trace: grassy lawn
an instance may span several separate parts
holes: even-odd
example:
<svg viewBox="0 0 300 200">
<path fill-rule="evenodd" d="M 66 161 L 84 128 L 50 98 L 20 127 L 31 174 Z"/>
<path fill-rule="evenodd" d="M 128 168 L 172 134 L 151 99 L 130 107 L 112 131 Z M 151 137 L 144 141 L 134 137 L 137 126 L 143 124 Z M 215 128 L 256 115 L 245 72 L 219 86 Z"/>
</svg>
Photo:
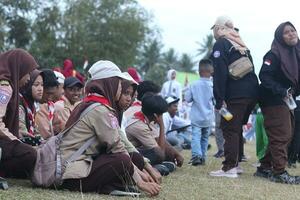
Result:
<svg viewBox="0 0 300 200">
<path fill-rule="evenodd" d="M 159 196 L 154 199 L 176 199 L 180 200 L 185 199 L 193 200 L 220 199 L 233 199 L 238 200 L 243 199 L 265 199 L 269 200 L 294 199 L 292 200 L 300 199 L 300 185 L 296 186 L 292 185 L 278 184 L 272 183 L 267 180 L 253 177 L 253 173 L 255 172 L 255 167 L 251 166 L 256 162 L 255 151 L 255 142 L 245 144 L 245 149 L 246 155 L 251 157 L 248 162 L 243 162 L 242 166 L 245 172 L 238 179 L 220 178 L 209 177 L 208 173 L 212 170 L 220 169 L 222 159 L 214 159 L 212 156 L 215 151 L 214 146 L 209 152 L 209 156 L 206 165 L 194 167 L 186 164 L 190 158 L 190 151 L 183 151 L 186 161 L 183 167 L 163 179 L 162 190 Z M 112 197 L 94 194 L 84 194 L 73 192 L 38 189 L 33 189 L 29 181 L 9 179 L 9 190 L 5 191 L 0 191 L 0 199 L 36 200 L 41 199 L 55 199 L 59 200 L 63 199 L 67 200 L 84 199 L 129 199 L 131 198 Z M 290 174 L 296 174 L 300 175 L 300 164 L 297 169 L 289 170 Z M 214 139 L 210 143 L 214 145 Z"/>
</svg>

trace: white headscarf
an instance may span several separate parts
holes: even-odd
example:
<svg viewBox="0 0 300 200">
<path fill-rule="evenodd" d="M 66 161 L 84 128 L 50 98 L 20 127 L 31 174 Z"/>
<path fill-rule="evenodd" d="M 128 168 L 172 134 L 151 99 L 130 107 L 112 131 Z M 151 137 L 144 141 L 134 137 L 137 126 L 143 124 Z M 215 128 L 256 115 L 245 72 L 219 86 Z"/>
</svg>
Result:
<svg viewBox="0 0 300 200">
<path fill-rule="evenodd" d="M 167 78 L 170 82 L 172 79 L 172 75 L 175 71 L 176 74 L 176 70 L 172 69 L 170 69 L 167 73 Z"/>
</svg>

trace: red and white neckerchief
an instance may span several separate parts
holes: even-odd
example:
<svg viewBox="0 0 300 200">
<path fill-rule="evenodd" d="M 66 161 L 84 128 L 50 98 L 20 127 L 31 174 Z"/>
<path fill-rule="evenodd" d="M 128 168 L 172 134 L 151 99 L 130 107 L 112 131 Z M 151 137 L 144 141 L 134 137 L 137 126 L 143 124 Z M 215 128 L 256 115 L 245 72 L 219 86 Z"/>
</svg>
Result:
<svg viewBox="0 0 300 200">
<path fill-rule="evenodd" d="M 111 106 L 108 99 L 102 96 L 98 95 L 94 93 L 91 93 L 87 95 L 83 100 L 83 102 L 97 102 L 104 105 L 109 106 Z"/>
<path fill-rule="evenodd" d="M 136 101 L 132 103 L 132 106 L 142 106 L 141 102 L 140 101 Z"/>
<path fill-rule="evenodd" d="M 35 124 L 34 119 L 34 115 L 35 111 L 33 107 L 33 111 L 29 106 L 29 105 L 27 101 L 20 92 L 19 95 L 24 106 L 26 110 L 26 117 L 28 118 L 29 126 L 28 132 L 30 136 L 34 137 L 34 128 Z"/>
<path fill-rule="evenodd" d="M 145 115 L 140 111 L 139 111 L 135 113 L 134 112 L 134 116 L 135 118 L 140 120 L 144 122 L 144 123 L 148 123 L 147 122 Z"/>
<path fill-rule="evenodd" d="M 54 134 L 53 127 L 54 109 L 55 111 L 54 103 L 52 101 L 48 101 L 48 118 L 50 125 L 50 129 L 52 133 L 53 134 Z"/>
</svg>

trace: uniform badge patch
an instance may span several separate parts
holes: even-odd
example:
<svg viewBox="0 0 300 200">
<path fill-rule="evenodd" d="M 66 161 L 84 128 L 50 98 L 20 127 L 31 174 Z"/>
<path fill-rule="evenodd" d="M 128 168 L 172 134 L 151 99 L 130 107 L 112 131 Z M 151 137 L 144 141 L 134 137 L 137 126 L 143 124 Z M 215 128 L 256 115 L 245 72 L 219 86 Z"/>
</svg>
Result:
<svg viewBox="0 0 300 200">
<path fill-rule="evenodd" d="M 272 62 L 270 61 L 272 60 L 268 60 L 268 59 L 264 61 L 264 64 L 270 66 Z"/>
<path fill-rule="evenodd" d="M 0 104 L 5 104 L 3 105 L 7 104 L 10 98 L 10 96 L 6 91 L 0 90 Z"/>
<path fill-rule="evenodd" d="M 115 118 L 117 117 L 112 114 L 110 113 L 108 114 L 110 119 L 111 128 L 115 129 L 119 128 L 119 123 L 117 118 Z"/>
<path fill-rule="evenodd" d="M 220 57 L 220 51 L 215 51 L 213 54 L 214 58 L 216 58 Z"/>
</svg>

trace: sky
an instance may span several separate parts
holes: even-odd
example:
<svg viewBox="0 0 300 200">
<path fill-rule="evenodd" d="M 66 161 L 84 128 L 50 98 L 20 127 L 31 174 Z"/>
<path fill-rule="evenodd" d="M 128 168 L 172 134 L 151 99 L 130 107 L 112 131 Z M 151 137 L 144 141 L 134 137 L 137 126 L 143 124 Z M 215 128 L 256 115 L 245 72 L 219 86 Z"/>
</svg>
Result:
<svg viewBox="0 0 300 200">
<path fill-rule="evenodd" d="M 287 21 L 292 22 L 296 28 L 300 30 L 300 19 L 299 4 L 296 0 L 284 1 L 274 1 L 254 0 L 250 1 L 234 0 L 208 0 L 204 1 L 196 0 L 137 0 L 143 7 L 153 15 L 153 22 L 160 30 L 163 44 L 165 45 L 164 50 L 173 48 L 179 53 L 187 53 L 192 56 L 197 63 L 201 57 L 197 56 L 197 50 L 200 46 L 196 42 L 202 42 L 206 35 L 212 33 L 210 29 L 219 15 L 228 15 L 233 21 L 235 27 L 239 28 L 241 37 L 251 52 L 254 62 L 256 73 L 258 73 L 261 66 L 263 57 L 270 47 L 274 37 L 275 30 L 280 23 Z M 276 2 L 281 2 L 280 4 Z"/>
</svg>

